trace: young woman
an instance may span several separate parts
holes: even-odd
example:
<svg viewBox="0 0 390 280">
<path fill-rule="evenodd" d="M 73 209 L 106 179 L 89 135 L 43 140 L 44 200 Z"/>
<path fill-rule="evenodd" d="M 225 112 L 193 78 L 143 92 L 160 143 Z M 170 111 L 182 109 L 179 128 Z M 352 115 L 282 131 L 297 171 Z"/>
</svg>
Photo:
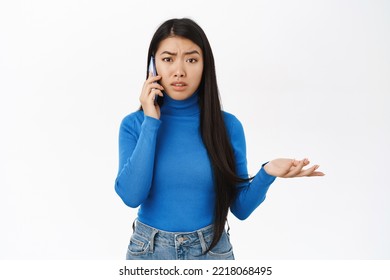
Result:
<svg viewBox="0 0 390 280">
<path fill-rule="evenodd" d="M 125 117 L 121 123 L 119 139 L 119 169 L 114 188 L 127 206 L 134 208 L 139 207 L 137 219 L 133 227 L 134 231 L 129 242 L 126 258 L 139 260 L 152 259 L 234 259 L 233 252 L 228 233 L 225 229 L 226 218 L 229 210 L 239 219 L 246 219 L 264 200 L 269 187 L 276 177 L 323 176 L 322 172 L 317 171 L 318 165 L 303 169 L 309 164 L 309 160 L 277 159 L 264 163 L 255 177 L 248 178 L 245 139 L 242 125 L 235 116 L 221 110 L 212 51 L 205 33 L 194 21 L 185 18 L 168 20 L 157 29 L 150 44 L 147 61 L 154 57 L 158 76 L 153 76 L 149 71 L 140 96 L 141 109 Z"/>
</svg>

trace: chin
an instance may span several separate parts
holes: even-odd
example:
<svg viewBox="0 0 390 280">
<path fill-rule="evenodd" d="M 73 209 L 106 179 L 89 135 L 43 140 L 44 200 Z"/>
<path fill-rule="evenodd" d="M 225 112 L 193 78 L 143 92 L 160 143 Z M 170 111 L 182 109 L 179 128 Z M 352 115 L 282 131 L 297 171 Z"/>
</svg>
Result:
<svg viewBox="0 0 390 280">
<path fill-rule="evenodd" d="M 183 100 L 187 99 L 192 96 L 192 94 L 184 93 L 176 93 L 172 94 L 168 94 L 169 96 L 170 97 L 175 100 Z"/>
</svg>

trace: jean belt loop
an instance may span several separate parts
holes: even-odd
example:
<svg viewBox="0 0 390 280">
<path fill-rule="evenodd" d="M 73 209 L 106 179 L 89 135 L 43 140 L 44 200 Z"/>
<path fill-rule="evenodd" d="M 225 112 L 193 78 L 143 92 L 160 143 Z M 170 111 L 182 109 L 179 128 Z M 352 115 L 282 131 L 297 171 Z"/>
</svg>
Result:
<svg viewBox="0 0 390 280">
<path fill-rule="evenodd" d="M 152 254 L 154 251 L 154 242 L 155 236 L 158 232 L 158 230 L 153 228 L 152 231 L 150 238 L 149 245 L 149 250 Z"/>
<path fill-rule="evenodd" d="M 132 225 L 133 233 L 134 233 L 136 226 L 137 228 L 138 218 L 135 218 Z"/>
<path fill-rule="evenodd" d="M 226 223 L 228 228 L 227 229 L 227 236 L 228 234 L 229 236 L 230 226 L 227 219 L 226 218 Z"/>
<path fill-rule="evenodd" d="M 207 251 L 207 247 L 206 242 L 204 238 L 204 236 L 201 230 L 198 230 L 197 232 L 200 242 L 202 250 L 202 254 L 203 254 Z"/>
</svg>

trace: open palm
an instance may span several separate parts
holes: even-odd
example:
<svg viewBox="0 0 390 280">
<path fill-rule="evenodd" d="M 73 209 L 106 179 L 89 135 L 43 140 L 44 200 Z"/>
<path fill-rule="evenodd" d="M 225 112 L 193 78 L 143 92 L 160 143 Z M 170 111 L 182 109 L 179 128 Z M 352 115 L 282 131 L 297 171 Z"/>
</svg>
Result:
<svg viewBox="0 0 390 280">
<path fill-rule="evenodd" d="M 303 177 L 306 176 L 322 176 L 326 175 L 322 172 L 318 171 L 319 165 L 314 165 L 309 168 L 305 169 L 303 168 L 311 162 L 307 159 L 299 160 L 283 158 L 279 158 L 271 161 L 267 163 L 264 167 L 265 171 L 270 175 L 283 178 Z"/>
</svg>

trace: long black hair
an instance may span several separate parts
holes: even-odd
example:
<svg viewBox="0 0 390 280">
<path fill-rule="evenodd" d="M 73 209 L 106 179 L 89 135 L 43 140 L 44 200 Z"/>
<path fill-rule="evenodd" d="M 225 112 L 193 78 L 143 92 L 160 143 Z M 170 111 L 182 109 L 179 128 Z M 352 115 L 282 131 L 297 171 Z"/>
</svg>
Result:
<svg viewBox="0 0 390 280">
<path fill-rule="evenodd" d="M 224 229 L 229 208 L 234 200 L 236 193 L 236 187 L 237 183 L 250 180 L 238 177 L 236 174 L 234 153 L 228 136 L 223 117 L 216 77 L 214 59 L 211 47 L 207 38 L 204 32 L 199 25 L 192 20 L 187 18 L 180 19 L 171 19 L 164 22 L 156 31 L 151 41 L 148 53 L 147 63 L 149 63 L 151 56 L 155 54 L 161 41 L 169 37 L 179 36 L 190 40 L 200 47 L 203 53 L 203 71 L 202 78 L 199 89 L 200 123 L 200 131 L 203 142 L 208 152 L 212 165 L 215 184 L 216 198 L 214 218 L 214 230 L 213 239 L 207 251 L 211 249 L 218 243 Z M 162 98 L 158 98 L 159 105 L 162 105 Z"/>
</svg>

